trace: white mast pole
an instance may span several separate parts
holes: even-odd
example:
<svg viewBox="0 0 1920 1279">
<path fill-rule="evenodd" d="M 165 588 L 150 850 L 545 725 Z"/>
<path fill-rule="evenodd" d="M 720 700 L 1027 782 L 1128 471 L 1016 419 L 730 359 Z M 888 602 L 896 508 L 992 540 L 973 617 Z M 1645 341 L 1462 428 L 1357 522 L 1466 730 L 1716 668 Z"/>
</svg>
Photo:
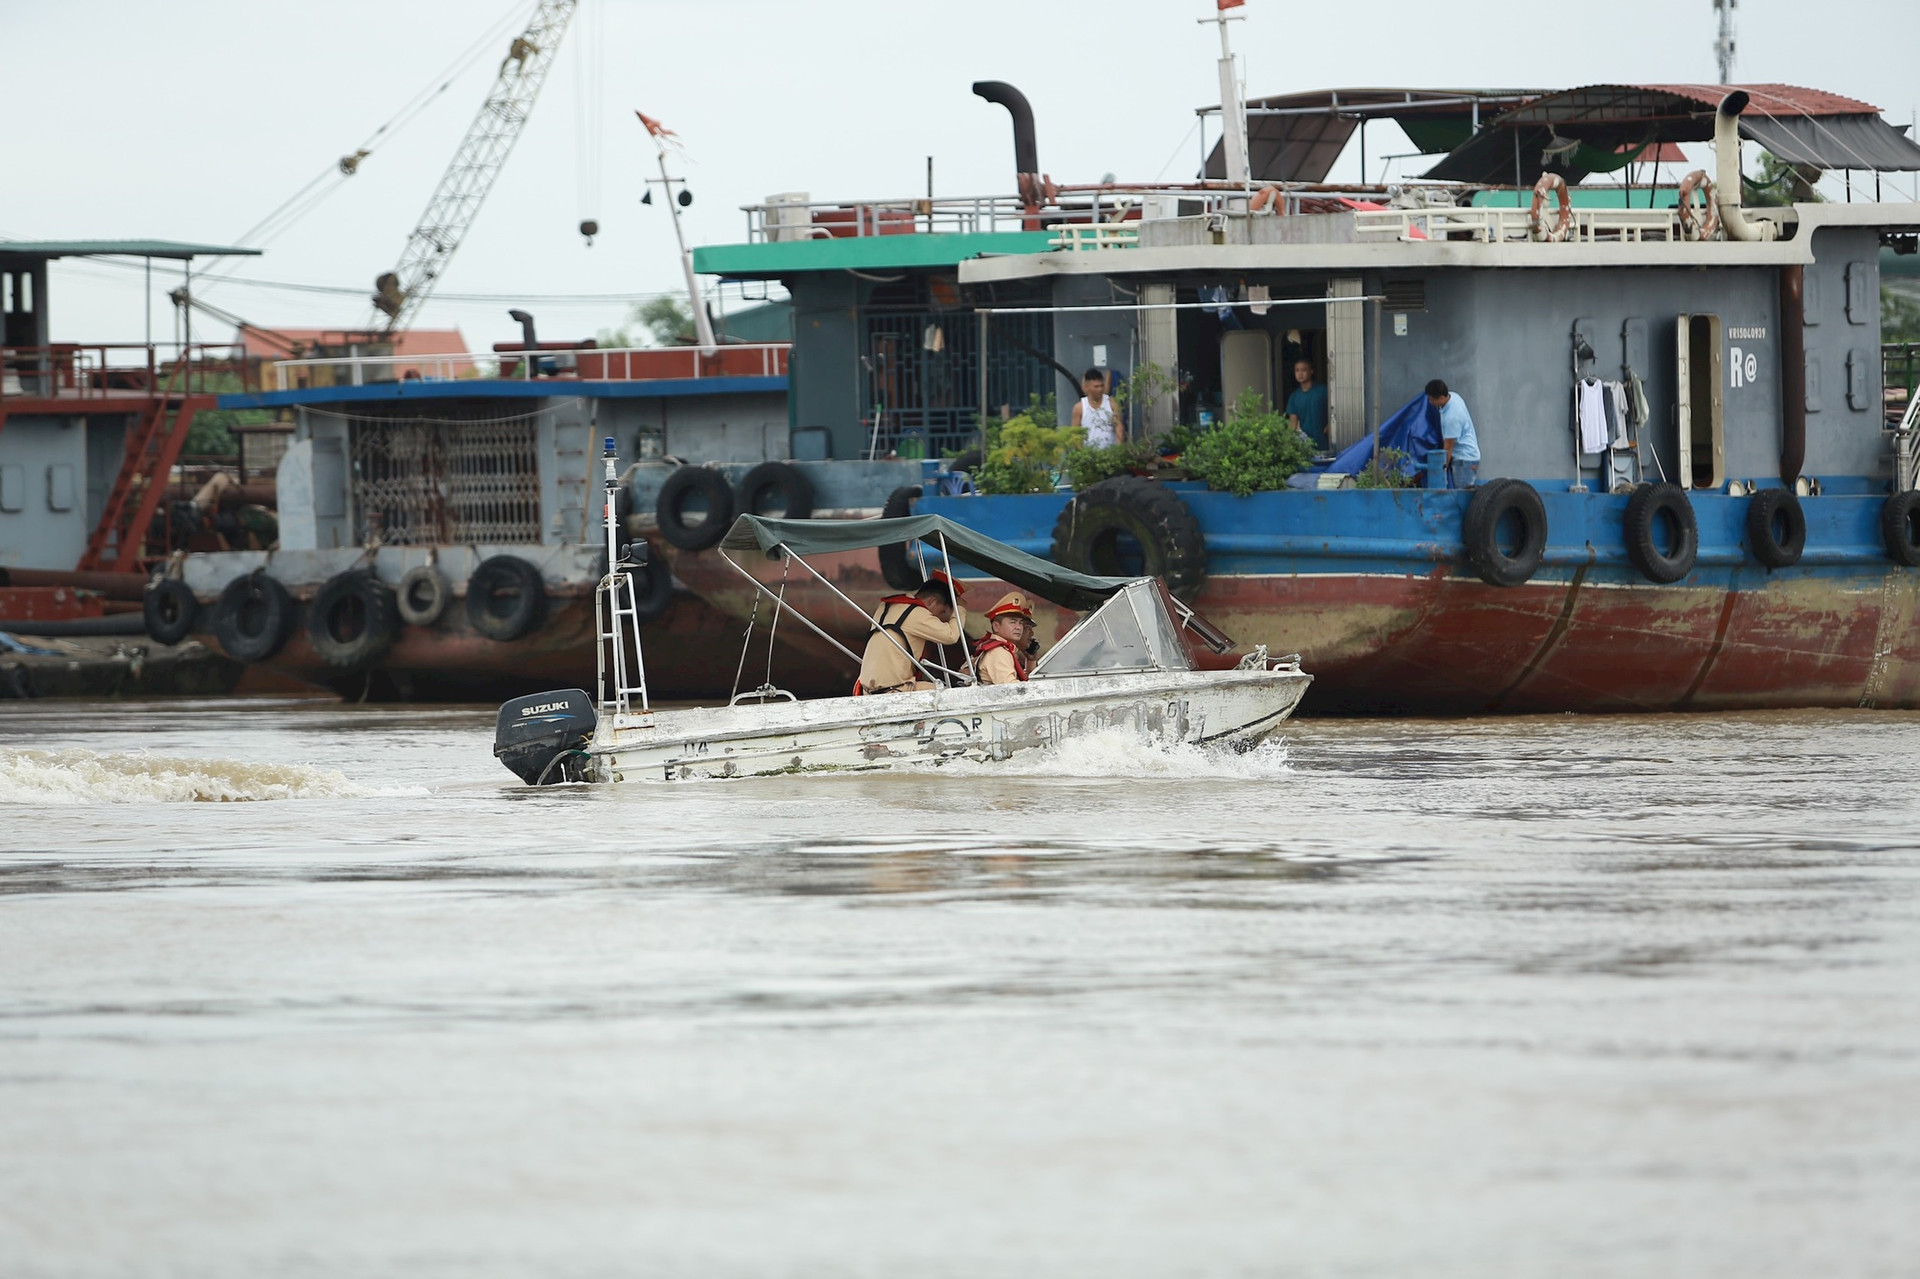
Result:
<svg viewBox="0 0 1920 1279">
<path fill-rule="evenodd" d="M 703 354 L 711 355 L 718 348 L 711 324 L 697 286 L 690 253 L 685 240 L 681 222 L 681 207 L 673 192 L 673 179 L 667 175 L 665 144 L 659 144 L 657 151 L 663 189 L 666 195 L 678 246 L 685 284 L 688 291 L 698 343 Z"/>
<path fill-rule="evenodd" d="M 1243 188 L 1249 188 L 1251 184 L 1248 150 L 1247 125 L 1243 95 L 1237 72 L 1237 61 L 1231 50 L 1227 22 L 1245 16 L 1232 10 L 1239 6 L 1220 5 L 1214 18 L 1199 21 L 1215 21 L 1218 25 L 1221 47 L 1218 70 L 1221 99 L 1223 160 L 1226 180 Z"/>
</svg>

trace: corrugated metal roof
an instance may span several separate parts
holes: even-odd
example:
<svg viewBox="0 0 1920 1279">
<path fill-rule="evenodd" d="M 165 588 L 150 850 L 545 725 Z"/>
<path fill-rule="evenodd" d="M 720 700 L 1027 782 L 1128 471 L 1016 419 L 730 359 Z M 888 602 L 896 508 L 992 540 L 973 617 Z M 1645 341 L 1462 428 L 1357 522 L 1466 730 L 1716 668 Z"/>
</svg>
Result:
<svg viewBox="0 0 1920 1279">
<path fill-rule="evenodd" d="M 162 240 L 110 240 L 32 241 L 0 240 L 0 254 L 16 254 L 45 258 L 97 256 L 125 256 L 179 259 L 184 260 L 199 257 L 237 256 L 259 256 L 263 250 L 252 248 L 199 244 Z"/>
</svg>

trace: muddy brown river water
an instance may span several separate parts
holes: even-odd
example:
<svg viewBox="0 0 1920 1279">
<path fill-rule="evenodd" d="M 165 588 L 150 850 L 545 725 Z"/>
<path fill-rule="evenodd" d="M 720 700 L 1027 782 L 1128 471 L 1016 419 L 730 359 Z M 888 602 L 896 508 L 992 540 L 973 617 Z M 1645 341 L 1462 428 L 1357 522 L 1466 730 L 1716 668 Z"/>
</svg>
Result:
<svg viewBox="0 0 1920 1279">
<path fill-rule="evenodd" d="M 0 1276 L 123 1276 L 1916 1275 L 1920 1266 L 1920 716 L 1877 713 L 1294 723 L 1279 747 L 1227 760 L 1100 739 L 1016 770 L 528 792 L 491 761 L 488 711 L 228 703 L 0 706 Z"/>
</svg>

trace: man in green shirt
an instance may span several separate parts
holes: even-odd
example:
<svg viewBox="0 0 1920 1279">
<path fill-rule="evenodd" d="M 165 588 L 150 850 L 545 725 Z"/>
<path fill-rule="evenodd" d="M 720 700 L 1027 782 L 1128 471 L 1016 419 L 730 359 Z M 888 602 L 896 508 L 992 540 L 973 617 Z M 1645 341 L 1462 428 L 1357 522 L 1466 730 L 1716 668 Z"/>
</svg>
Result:
<svg viewBox="0 0 1920 1279">
<path fill-rule="evenodd" d="M 1311 361 L 1303 358 L 1295 363 L 1294 372 L 1298 388 L 1289 395 L 1284 410 L 1295 428 L 1307 435 L 1317 450 L 1327 448 L 1328 392 L 1325 386 L 1316 382 L 1314 367 Z"/>
</svg>

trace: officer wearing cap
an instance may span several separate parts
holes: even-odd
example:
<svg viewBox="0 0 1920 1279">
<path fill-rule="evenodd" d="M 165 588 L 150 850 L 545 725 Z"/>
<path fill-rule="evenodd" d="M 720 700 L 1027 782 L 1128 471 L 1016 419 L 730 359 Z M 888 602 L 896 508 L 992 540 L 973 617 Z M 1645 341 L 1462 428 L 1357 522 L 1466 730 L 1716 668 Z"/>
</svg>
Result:
<svg viewBox="0 0 1920 1279">
<path fill-rule="evenodd" d="M 955 606 L 965 590 L 944 572 L 937 570 L 911 594 L 889 596 L 882 600 L 872 617 L 874 630 L 867 640 L 859 678 L 854 687 L 854 695 L 929 690 L 935 686 L 921 677 L 913 662 L 923 660 L 929 644 L 944 645 L 962 641 L 964 634 L 965 611 Z"/>
<path fill-rule="evenodd" d="M 1028 659 L 1037 646 L 1033 642 L 1035 626 L 1030 598 L 1016 590 L 1008 594 L 987 612 L 988 632 L 975 646 L 975 664 L 981 684 L 1008 684 L 1027 681 L 1028 676 Z"/>
</svg>

